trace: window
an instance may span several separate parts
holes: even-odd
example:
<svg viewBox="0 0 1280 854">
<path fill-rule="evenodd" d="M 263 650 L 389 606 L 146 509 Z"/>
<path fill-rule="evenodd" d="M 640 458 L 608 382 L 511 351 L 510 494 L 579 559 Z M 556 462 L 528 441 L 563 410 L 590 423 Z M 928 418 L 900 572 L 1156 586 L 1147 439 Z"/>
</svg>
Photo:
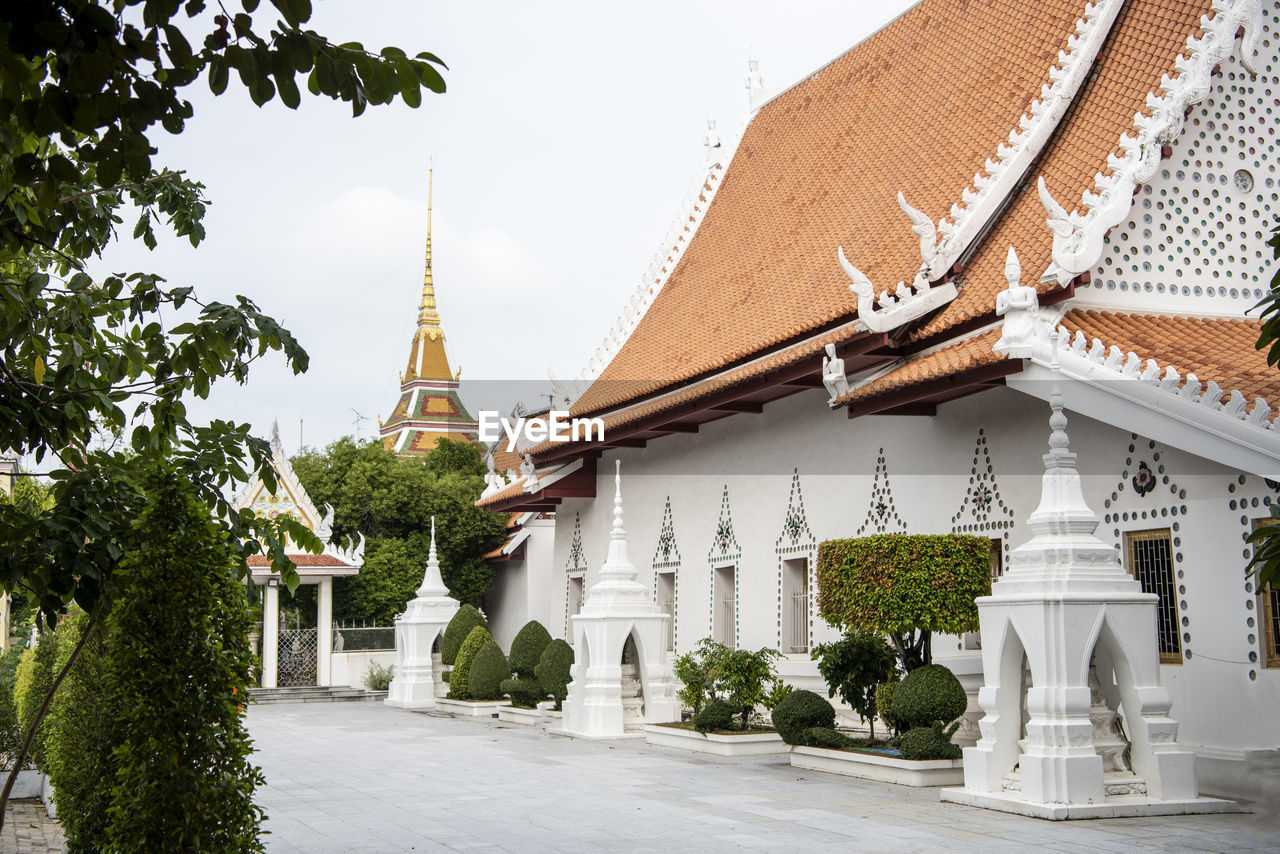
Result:
<svg viewBox="0 0 1280 854">
<path fill-rule="evenodd" d="M 1261 628 L 1259 635 L 1263 645 L 1262 656 L 1265 667 L 1272 668 L 1280 667 L 1280 592 L 1269 584 L 1257 590 L 1258 612 Z M 1265 525 L 1274 524 L 1274 519 L 1267 517 L 1252 520 L 1253 531 Z"/>
<path fill-rule="evenodd" d="M 572 644 L 574 635 L 573 625 L 571 620 L 572 616 L 580 614 L 584 598 L 584 579 L 582 575 L 568 577 L 567 601 L 566 605 L 568 618 L 567 635 L 567 642 Z"/>
<path fill-rule="evenodd" d="M 674 651 L 674 636 L 676 608 L 675 603 L 675 571 L 669 572 L 658 572 L 656 577 L 657 581 L 657 603 L 661 611 L 669 615 L 671 619 L 667 622 L 666 637 L 667 651 Z"/>
<path fill-rule="evenodd" d="M 735 566 L 715 568 L 713 582 L 713 639 L 731 649 L 736 648 L 736 599 Z"/>
<path fill-rule="evenodd" d="M 808 558 L 783 560 L 782 619 L 782 651 L 786 653 L 803 653 L 808 651 L 809 592 L 808 587 Z"/>
<path fill-rule="evenodd" d="M 1139 581 L 1144 592 L 1154 593 L 1159 597 L 1157 605 L 1157 626 L 1158 646 L 1161 664 L 1181 664 L 1181 644 L 1179 633 L 1171 538 L 1170 529 L 1159 529 L 1146 531 L 1126 532 L 1125 537 L 1128 571 Z"/>
</svg>

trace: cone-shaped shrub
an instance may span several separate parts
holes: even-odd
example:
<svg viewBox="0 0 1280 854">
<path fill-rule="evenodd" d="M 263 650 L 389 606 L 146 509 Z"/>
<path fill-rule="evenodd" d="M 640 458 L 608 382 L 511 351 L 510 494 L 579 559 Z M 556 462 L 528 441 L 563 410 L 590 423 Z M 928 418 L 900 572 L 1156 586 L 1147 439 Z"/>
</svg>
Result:
<svg viewBox="0 0 1280 854">
<path fill-rule="evenodd" d="M 552 639 L 551 635 L 543 625 L 534 620 L 529 622 L 517 633 L 511 645 L 510 660 L 511 669 L 521 679 L 535 679 L 535 670 L 543 652 Z"/>
<path fill-rule="evenodd" d="M 926 665 L 912 670 L 893 691 L 893 710 L 905 729 L 929 727 L 936 721 L 946 725 L 963 715 L 967 707 L 967 698 L 961 683 L 949 669 L 941 665 Z"/>
<path fill-rule="evenodd" d="M 475 627 L 483 627 L 487 629 L 487 624 L 482 614 L 474 606 L 464 603 L 454 615 L 447 626 L 441 640 L 441 648 L 442 664 L 447 665 L 456 665 L 456 659 L 462 645 Z"/>
<path fill-rule="evenodd" d="M 489 640 L 474 657 L 468 675 L 469 691 L 471 699 L 479 701 L 494 701 L 502 698 L 501 684 L 510 674 L 509 664 L 506 657 L 496 642 Z"/>
<path fill-rule="evenodd" d="M 574 662 L 573 649 L 563 640 L 557 639 L 550 642 L 544 650 L 535 671 L 537 679 L 544 692 L 554 697 L 556 710 L 560 710 L 567 695 L 567 687 L 571 679 L 571 667 Z"/>
<path fill-rule="evenodd" d="M 472 699 L 470 685 L 470 672 L 472 664 L 482 648 L 493 639 L 486 627 L 476 626 L 471 631 L 461 646 L 454 663 L 449 682 L 450 688 L 448 697 L 452 699 L 467 700 Z"/>
</svg>

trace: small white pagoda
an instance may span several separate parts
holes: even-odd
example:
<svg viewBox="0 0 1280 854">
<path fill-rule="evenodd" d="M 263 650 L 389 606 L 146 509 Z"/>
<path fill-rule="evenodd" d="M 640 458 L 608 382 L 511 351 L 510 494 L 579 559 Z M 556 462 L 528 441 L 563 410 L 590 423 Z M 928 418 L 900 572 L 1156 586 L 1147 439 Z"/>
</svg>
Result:
<svg viewBox="0 0 1280 854">
<path fill-rule="evenodd" d="M 429 556 L 422 583 L 416 592 L 416 597 L 395 620 L 395 656 L 393 676 L 385 703 L 391 706 L 413 709 L 433 708 L 437 697 L 444 694 L 446 687 L 441 678 L 439 642 L 446 627 L 460 606 L 458 601 L 450 597 L 442 578 L 436 550 L 435 520 L 432 516 Z"/>
<path fill-rule="evenodd" d="M 1232 802 L 1198 797 L 1194 753 L 1177 744 L 1178 723 L 1169 716 L 1171 699 L 1161 684 L 1156 627 L 1157 595 L 1143 592 L 1140 583 L 1122 568 L 1115 549 L 1094 535 L 1099 519 L 1084 500 L 1075 454 L 1070 452 L 1062 397 L 1055 388 L 1051 397 L 1049 453 L 1043 456 L 1042 499 L 1028 523 L 1034 537 L 1012 552 L 1009 570 L 993 585 L 991 595 L 977 600 L 980 617 L 984 682 L 978 700 L 984 712 L 979 743 L 964 750 L 964 788 L 942 790 L 942 800 L 1050 819 L 1088 818 L 1235 811 Z"/>
<path fill-rule="evenodd" d="M 667 622 L 672 618 L 655 604 L 649 589 L 637 580 L 637 570 L 628 557 L 620 483 L 620 460 L 615 469 L 614 516 L 607 559 L 579 614 L 572 616 L 576 658 L 567 697 L 563 705 L 563 732 L 584 738 L 616 738 L 639 733 L 645 724 L 679 720 L 680 706 L 676 698 L 670 658 L 666 648 Z"/>
</svg>

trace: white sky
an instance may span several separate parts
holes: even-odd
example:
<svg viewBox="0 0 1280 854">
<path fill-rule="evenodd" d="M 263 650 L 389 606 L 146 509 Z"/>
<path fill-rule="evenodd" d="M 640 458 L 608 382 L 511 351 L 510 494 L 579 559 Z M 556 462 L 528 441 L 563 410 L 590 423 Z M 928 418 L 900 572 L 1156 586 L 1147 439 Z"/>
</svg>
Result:
<svg viewBox="0 0 1280 854">
<path fill-rule="evenodd" d="M 181 136 L 161 139 L 160 164 L 183 169 L 209 187 L 208 239 L 198 250 L 167 238 L 154 253 L 127 241 L 106 257 L 111 271 L 147 270 L 195 287 L 206 301 L 244 293 L 293 331 L 312 357 L 309 373 L 294 378 L 277 359 L 254 366 L 248 386 L 219 385 L 208 403 L 189 406 L 195 419 L 219 417 L 251 422 L 262 436 L 278 416 L 286 449 L 297 450 L 301 420 L 304 443 L 318 448 L 354 430 L 355 412 L 370 418 L 360 429 L 366 439 L 395 404 L 421 291 L 428 157 L 435 157 L 433 266 L 450 359 L 463 373 L 465 399 L 470 408 L 508 406 L 517 380 L 545 381 L 548 363 L 560 377 L 576 377 L 635 289 L 703 161 L 705 119 L 714 117 L 727 138 L 746 109 L 747 56 L 753 48 L 769 91 L 792 84 L 902 12 L 910 2 L 692 2 L 458 3 L 351 0 L 317 3 L 312 25 L 330 38 L 434 52 L 448 63 L 446 95 L 427 95 L 417 111 L 396 102 L 351 119 L 349 106 L 307 97 L 296 113 L 275 101 L 259 111 L 233 78 L 227 94 L 215 100 L 203 82 L 190 88 L 197 115 Z"/>
</svg>

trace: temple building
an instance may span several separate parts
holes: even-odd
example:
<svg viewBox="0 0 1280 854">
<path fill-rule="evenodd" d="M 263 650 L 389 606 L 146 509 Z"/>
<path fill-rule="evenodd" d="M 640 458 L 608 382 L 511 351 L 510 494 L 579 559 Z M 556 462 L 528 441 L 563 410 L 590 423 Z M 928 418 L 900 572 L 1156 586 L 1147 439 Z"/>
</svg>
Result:
<svg viewBox="0 0 1280 854">
<path fill-rule="evenodd" d="M 429 179 L 428 216 L 423 287 L 417 326 L 412 339 L 407 365 L 400 378 L 401 392 L 397 404 L 386 421 L 379 420 L 380 433 L 385 449 L 403 455 L 425 455 L 434 449 L 439 439 L 445 437 L 455 441 L 478 441 L 478 423 L 465 408 L 458 393 L 461 370 L 451 370 L 445 347 L 445 336 L 437 309 L 432 269 L 431 226 L 431 192 Z"/>
<path fill-rule="evenodd" d="M 507 482 L 494 477 L 480 504 L 505 513 L 555 514 L 551 565 L 523 583 L 550 595 L 520 605 L 565 638 L 607 565 L 617 461 L 625 475 L 627 533 L 639 580 L 671 618 L 667 647 L 679 654 L 709 636 L 735 648 L 778 648 L 784 679 L 826 693 L 809 650 L 839 635 L 818 613 L 815 566 L 820 541 L 882 533 L 971 533 L 991 540 L 994 578 L 1016 574 L 992 599 L 1000 632 L 933 638 L 933 658 L 956 672 L 972 699 L 957 742 L 976 747 L 991 798 L 1047 797 L 1050 727 L 1093 727 L 1107 774 L 1127 773 L 1120 795 L 1091 756 L 1067 758 L 1089 768 L 1091 797 L 1191 798 L 1196 792 L 1257 799 L 1280 791 L 1280 592 L 1255 587 L 1248 534 L 1266 520 L 1280 490 L 1280 373 L 1255 346 L 1261 323 L 1247 311 L 1266 294 L 1275 262 L 1267 241 L 1280 211 L 1277 104 L 1280 81 L 1280 17 L 1275 0 L 996 0 L 980 5 L 927 0 L 790 87 L 769 91 L 753 68 L 748 116 L 737 131 L 707 136 L 707 157 L 673 226 L 617 319 L 577 380 L 560 386 L 574 416 L 604 418 L 605 437 L 519 447 L 523 463 Z M 1033 571 L 1043 479 L 1079 476 L 1077 516 L 1097 528 L 1075 556 L 1127 575 L 1105 581 L 1117 603 L 1150 609 L 1150 630 L 1109 630 L 1119 605 L 1071 639 L 1078 656 L 1064 688 L 1033 641 L 1052 632 L 1013 595 L 1054 597 Z M 1044 462 L 1051 399 L 1058 424 L 1069 415 L 1071 467 Z M 1011 672 L 984 674 L 984 644 Z M 1070 689 L 1071 708 L 1049 709 L 1047 694 Z M 1049 445 L 1066 455 L 1065 434 L 1057 427 Z M 1003 724 L 987 701 L 999 685 Z"/>
</svg>

